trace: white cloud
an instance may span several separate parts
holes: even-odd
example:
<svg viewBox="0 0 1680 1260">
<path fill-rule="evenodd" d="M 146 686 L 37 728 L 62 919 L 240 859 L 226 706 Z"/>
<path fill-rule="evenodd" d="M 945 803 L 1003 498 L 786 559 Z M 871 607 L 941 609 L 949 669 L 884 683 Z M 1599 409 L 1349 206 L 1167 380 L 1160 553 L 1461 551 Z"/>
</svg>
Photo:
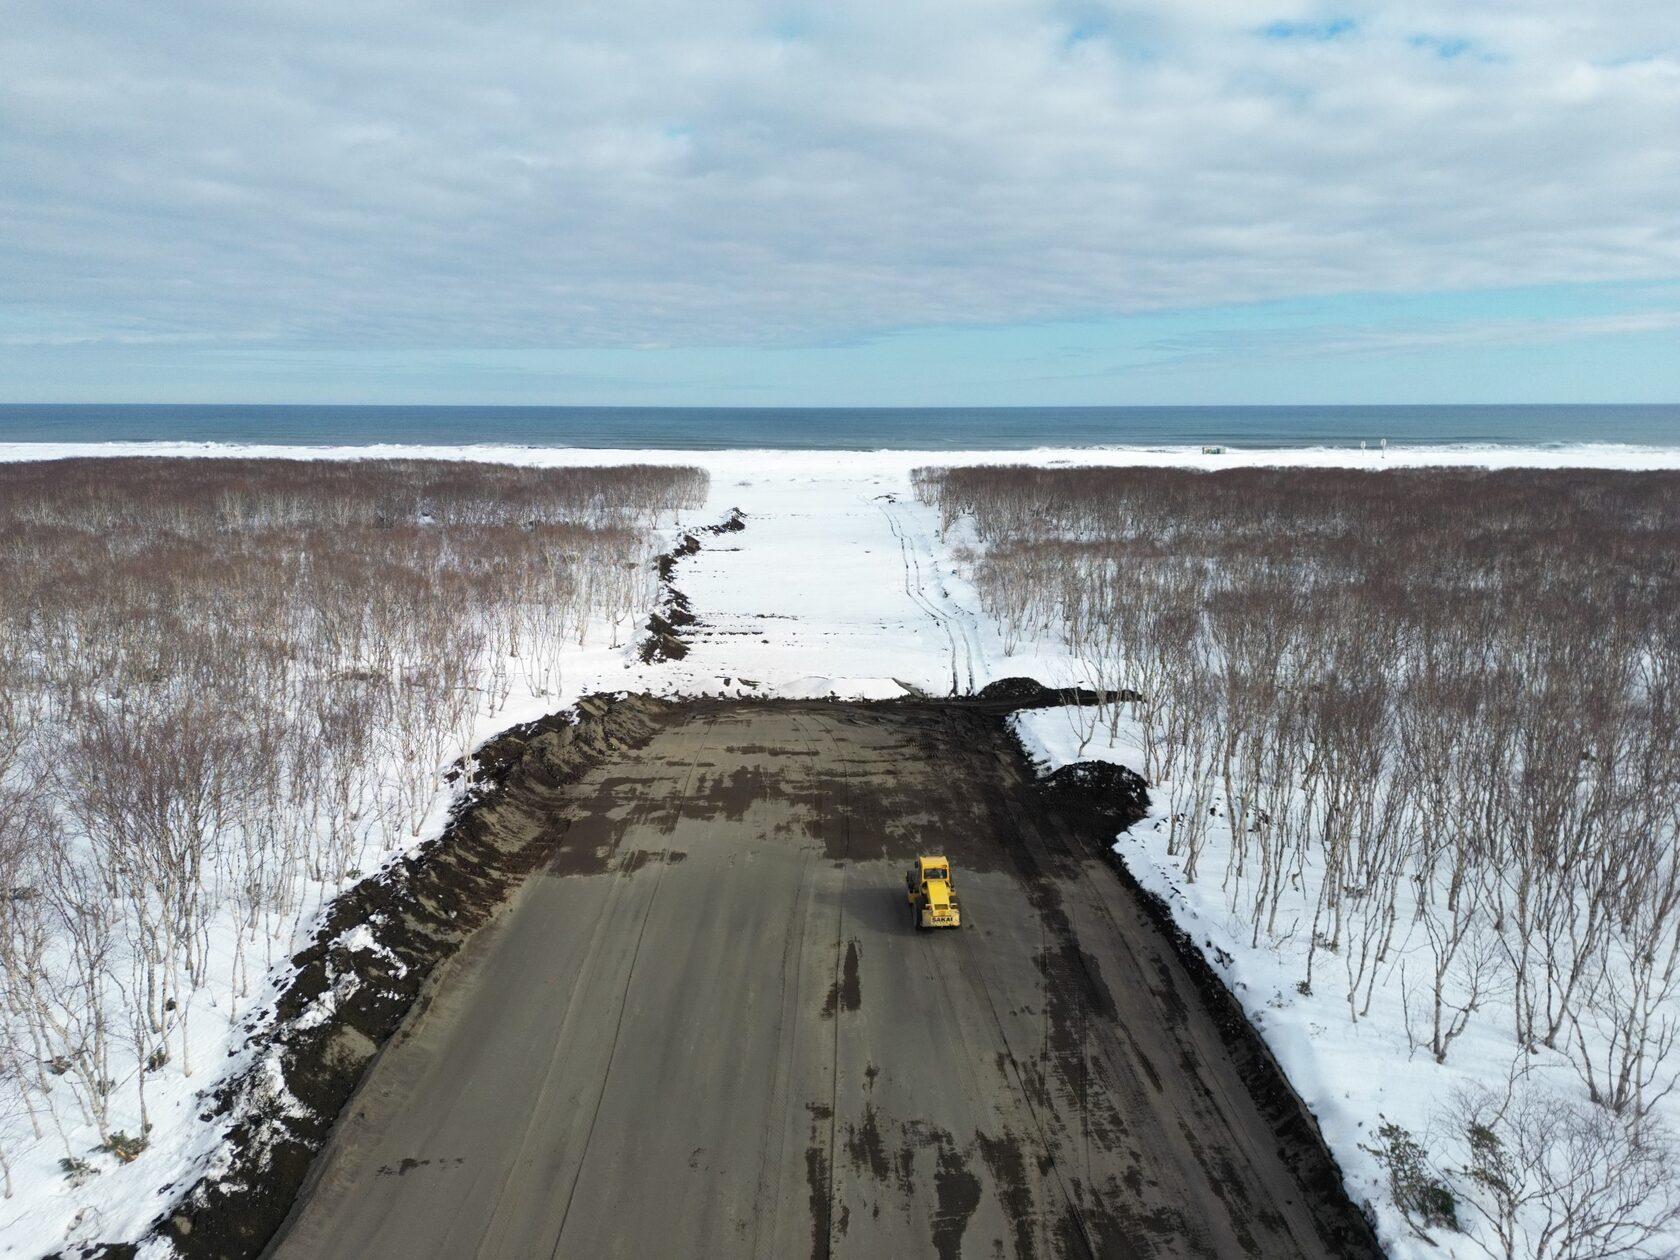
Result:
<svg viewBox="0 0 1680 1260">
<path fill-rule="evenodd" d="M 1588 340 L 1680 332 L 1680 310 L 1642 310 L 1610 315 L 1514 319 L 1467 318 L 1456 322 L 1408 320 L 1379 324 L 1344 324 L 1235 329 L 1210 329 L 1157 339 L 1142 346 L 1155 366 L 1174 364 L 1186 365 L 1237 358 L 1306 358 L 1352 356 L 1381 356 L 1438 350 L 1510 346 L 1550 346 Z"/>
<path fill-rule="evenodd" d="M 1126 5 L 1083 0 L 859 0 L 821 7 L 728 0 L 705 6 L 625 0 L 606 7 L 474 2 L 67 5 L 14 0 L 0 40 L 0 302 L 13 335 L 259 339 L 304 346 L 557 346 L 811 342 L 915 325 L 1003 323 L 1335 293 L 1487 288 L 1680 276 L 1680 19 L 1670 5 L 1532 0 L 1329 7 L 1284 0 L 1272 12 L 1225 0 Z"/>
</svg>

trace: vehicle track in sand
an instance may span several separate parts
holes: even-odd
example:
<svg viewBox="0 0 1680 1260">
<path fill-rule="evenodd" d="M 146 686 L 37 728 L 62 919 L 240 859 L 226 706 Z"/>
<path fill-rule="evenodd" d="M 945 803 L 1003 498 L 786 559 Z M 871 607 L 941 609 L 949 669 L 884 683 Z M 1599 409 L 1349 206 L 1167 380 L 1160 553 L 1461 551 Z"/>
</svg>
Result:
<svg viewBox="0 0 1680 1260">
<path fill-rule="evenodd" d="M 1292 1166 L 1175 948 L 1081 830 L 1083 817 L 1046 806 L 996 713 L 954 704 L 699 703 L 672 707 L 647 745 L 581 776 L 551 817 L 555 855 L 459 954 L 435 994 L 374 1063 L 270 1254 L 281 1257 L 908 1256 L 1364 1256 L 1349 1205 L 1310 1190 L 1325 1168 Z M 902 867 L 920 850 L 951 857 L 966 921 L 959 931 L 915 933 L 904 914 Z"/>
</svg>

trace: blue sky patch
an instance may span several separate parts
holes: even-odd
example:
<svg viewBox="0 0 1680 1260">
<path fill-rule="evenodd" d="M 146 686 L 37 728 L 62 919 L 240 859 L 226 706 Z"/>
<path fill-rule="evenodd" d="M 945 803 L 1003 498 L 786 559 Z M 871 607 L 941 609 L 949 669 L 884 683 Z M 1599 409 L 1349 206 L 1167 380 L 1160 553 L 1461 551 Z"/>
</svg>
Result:
<svg viewBox="0 0 1680 1260">
<path fill-rule="evenodd" d="M 1320 22 L 1296 22 L 1285 20 L 1278 20 L 1262 28 L 1260 33 L 1264 38 L 1275 41 L 1331 42 L 1356 33 L 1359 23 L 1351 17 L 1340 17 Z"/>
<path fill-rule="evenodd" d="M 1456 59 L 1476 51 L 1475 45 L 1468 39 L 1457 37 L 1446 38 L 1427 34 L 1421 34 L 1412 36 L 1409 43 L 1414 48 L 1430 52 L 1444 60 Z"/>
</svg>

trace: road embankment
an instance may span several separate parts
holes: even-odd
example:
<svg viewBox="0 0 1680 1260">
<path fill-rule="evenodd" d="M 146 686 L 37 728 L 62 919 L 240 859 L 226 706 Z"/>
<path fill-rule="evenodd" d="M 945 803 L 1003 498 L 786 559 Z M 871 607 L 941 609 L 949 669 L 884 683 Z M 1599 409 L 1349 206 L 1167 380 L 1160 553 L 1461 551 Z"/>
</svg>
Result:
<svg viewBox="0 0 1680 1260">
<path fill-rule="evenodd" d="M 249 1024 L 253 1066 L 218 1091 L 207 1110 L 227 1117 L 222 1149 L 213 1167 L 183 1193 L 159 1225 L 183 1257 L 226 1258 L 257 1255 L 270 1241 L 364 1073 L 412 1010 L 430 1002 L 441 965 L 506 906 L 512 889 L 552 856 L 552 821 L 564 804 L 567 787 L 587 770 L 633 752 L 651 736 L 668 706 L 644 696 L 585 698 L 573 710 L 504 732 L 457 769 L 470 783 L 444 833 L 337 898 L 311 944 L 293 958 L 293 972 L 273 1009 L 258 1011 Z"/>
<path fill-rule="evenodd" d="M 1228 1018 L 1145 903 L 1108 866 L 1105 843 L 1136 785 L 1061 780 L 1042 789 L 1005 730 L 996 703 L 702 703 L 636 708 L 635 738 L 576 774 L 549 775 L 541 758 L 518 758 L 485 830 L 515 853 L 540 853 L 508 900 L 439 971 L 355 1092 L 272 1251 L 282 1260 L 332 1256 L 632 1256 L 669 1252 L 749 1256 L 1032 1255 L 1376 1256 L 1376 1246 L 1280 1075 L 1234 1041 Z M 965 913 L 961 931 L 916 933 L 903 905 L 902 867 L 929 849 L 952 858 Z"/>
</svg>

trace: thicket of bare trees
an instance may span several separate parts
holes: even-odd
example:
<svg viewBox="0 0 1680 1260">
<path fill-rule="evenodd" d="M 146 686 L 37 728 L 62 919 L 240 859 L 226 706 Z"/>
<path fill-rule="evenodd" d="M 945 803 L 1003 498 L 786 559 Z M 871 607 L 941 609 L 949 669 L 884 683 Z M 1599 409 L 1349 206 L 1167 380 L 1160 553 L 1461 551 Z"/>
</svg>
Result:
<svg viewBox="0 0 1680 1260">
<path fill-rule="evenodd" d="M 229 1018 L 322 895 L 355 878 L 420 827 L 437 790 L 441 762 L 469 739 L 477 715 L 498 711 L 519 679 L 541 695 L 558 690 L 563 649 L 592 633 L 627 634 L 656 599 L 652 525 L 705 499 L 706 475 L 698 469 L 637 466 L 545 470 L 471 463 L 117 459 L 0 465 L 0 1113 L 0 1164 L 9 1178 L 8 1143 L 58 1133 L 70 1171 L 86 1157 L 65 1137 L 87 1123 L 118 1158 L 132 1158 L 144 1144 L 148 1081 L 161 1071 L 191 1072 L 194 1021 Z M 114 1114 L 133 1117 L 134 1132 L 114 1131 Z M 219 1012 L 199 1009 L 222 984 Z"/>
<path fill-rule="evenodd" d="M 946 530 L 966 517 L 979 545 L 968 556 L 983 602 L 1011 640 L 1063 641 L 1099 687 L 1134 689 L 1143 699 L 1107 707 L 1106 721 L 1136 716 L 1146 765 L 1171 807 L 1167 844 L 1192 879 L 1216 880 L 1255 941 L 1290 937 L 1305 944 L 1305 987 L 1336 986 L 1351 1021 L 1366 1017 L 1379 986 L 1399 985 L 1413 1046 L 1445 1062 L 1468 1027 L 1491 1018 L 1504 1022 L 1515 1055 L 1546 1046 L 1569 1057 L 1588 1097 L 1639 1141 L 1642 1118 L 1675 1086 L 1680 968 L 1680 474 L 1631 472 L 1060 469 L 1010 467 L 917 470 L 918 494 L 940 508 Z M 1221 867 L 1202 865 L 1213 822 L 1231 828 Z"/>
</svg>

